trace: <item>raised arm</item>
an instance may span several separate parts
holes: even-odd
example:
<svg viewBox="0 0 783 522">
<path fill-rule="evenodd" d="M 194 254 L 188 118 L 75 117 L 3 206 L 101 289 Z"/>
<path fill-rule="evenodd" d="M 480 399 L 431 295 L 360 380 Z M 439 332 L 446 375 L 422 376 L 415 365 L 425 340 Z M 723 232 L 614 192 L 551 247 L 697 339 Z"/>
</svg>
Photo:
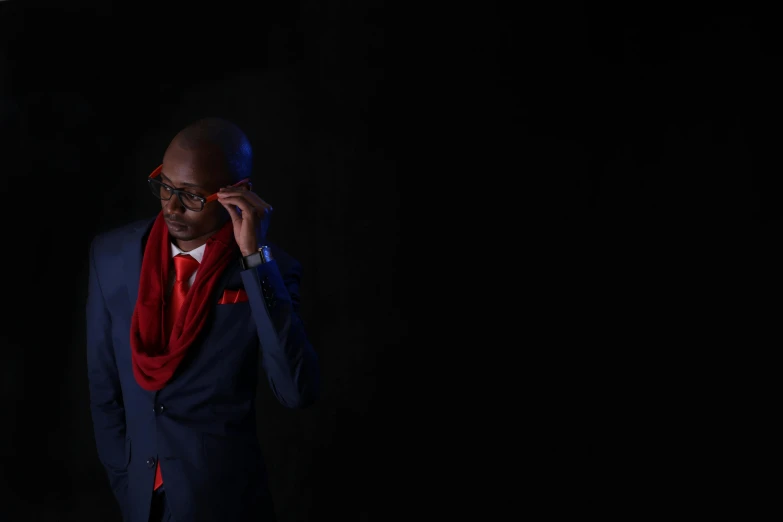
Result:
<svg viewBox="0 0 783 522">
<path fill-rule="evenodd" d="M 244 268 L 241 274 L 260 340 L 261 362 L 267 374 L 271 388 L 279 401 L 285 406 L 292 408 L 302 408 L 310 405 L 316 400 L 320 386 L 320 375 L 316 355 L 307 337 L 298 313 L 301 265 L 286 255 L 284 265 L 260 252 L 259 245 L 268 248 L 266 239 L 272 207 L 246 186 L 222 187 L 217 194 L 218 200 L 228 212 L 232 221 L 235 239 L 240 251 Z"/>
<path fill-rule="evenodd" d="M 292 260 L 285 268 L 285 274 L 281 274 L 277 261 L 273 260 L 244 270 L 241 274 L 259 335 L 262 365 L 266 372 L 271 389 L 282 405 L 292 408 L 305 408 L 316 401 L 320 390 L 320 373 L 317 356 L 307 336 L 299 314 L 299 284 L 302 270 L 300 264 Z M 276 337 L 276 343 L 269 336 L 271 329 Z"/>
</svg>

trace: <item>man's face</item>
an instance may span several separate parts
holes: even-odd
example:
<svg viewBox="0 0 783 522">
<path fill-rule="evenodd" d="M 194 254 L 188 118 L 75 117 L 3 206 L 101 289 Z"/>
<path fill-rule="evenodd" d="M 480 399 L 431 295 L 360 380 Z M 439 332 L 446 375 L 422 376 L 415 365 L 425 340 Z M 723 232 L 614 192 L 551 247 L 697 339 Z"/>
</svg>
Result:
<svg viewBox="0 0 783 522">
<path fill-rule="evenodd" d="M 165 153 L 159 178 L 162 183 L 204 198 L 218 191 L 221 186 L 227 185 L 228 176 L 219 156 L 202 150 L 186 150 L 173 143 Z M 208 238 L 224 224 L 228 216 L 224 208 L 216 201 L 206 203 L 200 212 L 187 209 L 175 194 L 168 200 L 161 200 L 162 210 L 171 236 L 182 250 L 190 250 L 204 244 Z"/>
</svg>

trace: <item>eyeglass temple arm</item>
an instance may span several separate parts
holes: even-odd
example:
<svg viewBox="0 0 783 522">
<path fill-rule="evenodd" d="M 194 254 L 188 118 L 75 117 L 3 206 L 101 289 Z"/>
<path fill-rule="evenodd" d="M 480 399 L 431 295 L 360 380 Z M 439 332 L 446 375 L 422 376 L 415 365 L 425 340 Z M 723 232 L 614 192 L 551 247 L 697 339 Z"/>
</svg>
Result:
<svg viewBox="0 0 783 522">
<path fill-rule="evenodd" d="M 249 178 L 245 178 L 234 184 L 230 185 L 232 187 L 236 187 L 246 183 L 252 186 L 252 183 L 251 183 Z M 218 197 L 217 193 L 211 195 L 206 198 L 206 202 L 216 201 Z"/>
</svg>

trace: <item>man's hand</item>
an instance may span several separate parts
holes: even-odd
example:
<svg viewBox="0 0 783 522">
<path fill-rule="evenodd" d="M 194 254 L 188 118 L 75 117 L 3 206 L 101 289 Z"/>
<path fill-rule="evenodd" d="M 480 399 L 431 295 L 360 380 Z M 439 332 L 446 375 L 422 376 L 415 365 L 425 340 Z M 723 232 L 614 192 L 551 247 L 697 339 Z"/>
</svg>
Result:
<svg viewBox="0 0 783 522">
<path fill-rule="evenodd" d="M 270 218 L 273 208 L 246 186 L 221 188 L 217 194 L 218 200 L 227 210 L 232 220 L 235 239 L 243 256 L 248 256 L 258 251 L 258 246 L 265 244 Z"/>
</svg>

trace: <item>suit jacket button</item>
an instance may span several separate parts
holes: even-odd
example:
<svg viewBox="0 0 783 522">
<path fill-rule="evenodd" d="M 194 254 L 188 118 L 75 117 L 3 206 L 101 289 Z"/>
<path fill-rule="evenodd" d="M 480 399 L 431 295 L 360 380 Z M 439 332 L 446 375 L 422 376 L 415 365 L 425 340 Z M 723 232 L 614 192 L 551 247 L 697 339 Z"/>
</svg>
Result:
<svg viewBox="0 0 783 522">
<path fill-rule="evenodd" d="M 156 406 L 155 405 L 154 412 L 158 414 L 162 414 L 164 410 L 164 406 L 161 404 L 160 404 Z"/>
<path fill-rule="evenodd" d="M 155 466 L 155 458 L 153 457 L 151 457 L 147 459 L 146 463 L 149 468 L 151 468 Z"/>
</svg>

